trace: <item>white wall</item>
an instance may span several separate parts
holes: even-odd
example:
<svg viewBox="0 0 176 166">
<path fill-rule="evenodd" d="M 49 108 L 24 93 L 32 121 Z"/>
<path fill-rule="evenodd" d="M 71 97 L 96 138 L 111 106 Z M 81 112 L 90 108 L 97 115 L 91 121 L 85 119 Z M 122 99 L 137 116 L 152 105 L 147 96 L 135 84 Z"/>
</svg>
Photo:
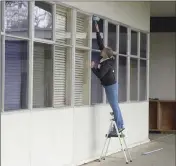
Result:
<svg viewBox="0 0 176 166">
<path fill-rule="evenodd" d="M 176 91 L 175 87 L 176 83 L 176 65 L 175 67 L 176 59 L 176 34 L 174 33 L 151 33 L 151 39 L 150 43 L 151 47 L 150 60 L 150 89 L 149 93 L 151 98 L 157 98 L 161 99 L 172 100 L 176 99 Z"/>
<path fill-rule="evenodd" d="M 109 105 L 98 105 L 94 107 L 87 107 L 58 109 L 47 109 L 33 110 L 32 112 L 26 111 L 22 112 L 2 113 L 1 118 L 1 129 L 2 133 L 1 142 L 1 154 L 2 166 L 65 166 L 65 165 L 69 166 L 83 163 L 99 157 L 102 149 L 108 127 L 110 122 L 109 121 L 110 116 L 109 113 L 111 110 Z M 71 2 L 67 2 L 67 4 L 71 4 L 84 10 L 102 15 L 129 25 L 135 28 L 138 28 L 142 30 L 149 30 L 150 17 L 149 2 Z M 148 141 L 148 102 L 140 102 L 138 103 L 126 103 L 120 105 L 124 119 L 126 128 L 127 142 L 131 147 Z M 120 148 L 118 140 L 114 139 L 111 145 L 108 153 L 110 154 L 118 151 Z"/>
<path fill-rule="evenodd" d="M 150 14 L 150 3 L 148 2 L 87 2 L 87 0 L 82 0 L 85 2 L 74 2 L 68 1 L 70 2 L 63 2 L 65 3 L 72 6 L 76 7 L 84 11 L 85 11 L 107 17 L 113 20 L 118 21 L 124 24 L 126 24 L 138 29 L 142 30 L 149 31 L 150 27 L 150 18 L 149 20 Z"/>
<path fill-rule="evenodd" d="M 47 166 L 60 166 L 76 164 L 82 164 L 85 162 L 90 161 L 100 156 L 101 151 L 105 140 L 105 135 L 108 130 L 110 117 L 109 113 L 111 109 L 108 105 L 99 105 L 101 106 L 90 107 L 70 108 L 58 110 L 52 109 L 29 112 L 5 113 L 1 116 L 1 152 L 2 166 L 40 166 L 38 165 Z M 122 104 L 120 105 L 126 126 L 127 143 L 131 146 L 134 146 L 148 141 L 148 102 L 142 102 L 140 103 Z M 110 145 L 109 154 L 113 153 L 121 149 L 118 140 L 114 139 Z"/>
</svg>

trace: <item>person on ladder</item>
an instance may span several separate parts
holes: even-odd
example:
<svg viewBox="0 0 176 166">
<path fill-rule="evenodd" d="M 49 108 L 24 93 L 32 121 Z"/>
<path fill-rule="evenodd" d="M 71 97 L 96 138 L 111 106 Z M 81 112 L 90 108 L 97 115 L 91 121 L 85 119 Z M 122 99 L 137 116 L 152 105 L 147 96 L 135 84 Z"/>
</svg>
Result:
<svg viewBox="0 0 176 166">
<path fill-rule="evenodd" d="M 104 46 L 103 41 L 100 34 L 99 27 L 97 21 L 99 21 L 99 18 L 94 16 L 93 18 L 96 31 L 97 43 L 101 52 L 100 55 L 102 57 L 99 64 L 97 68 L 95 67 L 95 63 L 93 60 L 91 63 L 91 68 L 93 73 L 100 79 L 101 83 L 105 89 L 106 95 L 109 103 L 113 111 L 114 117 L 118 130 L 119 133 L 123 133 L 121 132 L 125 129 L 124 124 L 123 118 L 121 112 L 118 102 L 118 85 L 115 74 L 115 68 L 116 58 L 113 54 L 113 52 L 111 48 L 107 47 Z"/>
</svg>

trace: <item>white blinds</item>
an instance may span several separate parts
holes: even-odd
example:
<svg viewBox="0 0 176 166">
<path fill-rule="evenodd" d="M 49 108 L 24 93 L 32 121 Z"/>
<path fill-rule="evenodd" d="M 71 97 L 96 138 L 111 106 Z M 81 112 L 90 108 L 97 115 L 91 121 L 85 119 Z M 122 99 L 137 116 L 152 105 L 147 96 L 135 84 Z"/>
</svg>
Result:
<svg viewBox="0 0 176 166">
<path fill-rule="evenodd" d="M 84 51 L 78 50 L 76 50 L 75 57 L 75 95 L 74 97 L 75 105 L 82 105 L 83 103 L 83 96 L 84 98 L 83 93 L 84 77 L 84 53 L 85 55 Z"/>
<path fill-rule="evenodd" d="M 77 13 L 76 24 L 76 33 L 77 31 L 76 40 L 76 45 L 78 46 L 82 46 L 86 47 L 88 46 L 87 31 L 89 25 L 88 22 L 88 17 L 83 14 L 79 13 Z"/>
<path fill-rule="evenodd" d="M 61 6 L 57 5 L 56 10 L 56 41 L 54 57 L 54 97 L 53 106 L 56 107 L 61 107 L 65 105 L 66 105 L 66 58 L 67 52 L 66 47 L 62 47 L 59 45 L 65 45 L 66 43 L 67 42 L 65 37 L 67 29 L 67 12 L 66 8 L 62 8 Z"/>
</svg>

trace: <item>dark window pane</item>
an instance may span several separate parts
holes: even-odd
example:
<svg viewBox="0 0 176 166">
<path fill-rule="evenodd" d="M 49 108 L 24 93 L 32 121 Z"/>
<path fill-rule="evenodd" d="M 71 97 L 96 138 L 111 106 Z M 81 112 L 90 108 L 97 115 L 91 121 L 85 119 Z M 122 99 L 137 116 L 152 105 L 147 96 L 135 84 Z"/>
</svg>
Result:
<svg viewBox="0 0 176 166">
<path fill-rule="evenodd" d="M 137 55 L 137 41 L 138 39 L 137 32 L 133 31 L 131 31 L 131 55 Z"/>
<path fill-rule="evenodd" d="M 146 58 L 147 56 L 147 35 L 143 33 L 141 33 L 140 40 L 140 55 L 142 58 Z"/>
<path fill-rule="evenodd" d="M 4 102 L 5 111 L 24 109 L 28 108 L 27 107 L 28 95 L 28 49 L 28 45 L 27 41 L 14 39 L 15 38 L 6 38 L 5 43 L 5 104 Z"/>
<path fill-rule="evenodd" d="M 119 102 L 125 102 L 127 99 L 127 58 L 122 56 L 119 56 L 119 71 L 118 78 L 119 88 L 118 90 Z"/>
<path fill-rule="evenodd" d="M 97 44 L 96 33 L 96 31 L 95 26 L 93 21 L 92 23 L 92 49 L 100 50 L 99 49 L 99 48 Z M 101 18 L 99 21 L 100 22 L 98 22 L 101 35 L 101 36 L 103 40 L 104 34 L 103 35 L 104 26 L 103 28 L 104 22 Z"/>
<path fill-rule="evenodd" d="M 103 101 L 103 88 L 100 82 L 100 81 L 92 71 L 91 78 L 91 104 L 102 103 Z M 92 62 L 93 60 L 96 64 L 96 66 L 97 68 L 100 61 L 100 53 L 98 52 L 92 52 Z"/>
<path fill-rule="evenodd" d="M 122 54 L 127 55 L 127 28 L 122 26 L 120 26 L 119 42 L 119 53 Z"/>
<path fill-rule="evenodd" d="M 52 5 L 49 4 L 44 2 L 38 1 L 35 2 L 34 15 L 34 19 L 35 33 L 35 37 L 38 38 L 46 39 L 51 40 L 52 38 L 53 19 L 52 12 Z"/>
<path fill-rule="evenodd" d="M 133 101 L 137 101 L 138 95 L 138 60 L 134 58 L 131 58 L 130 63 L 130 100 Z"/>
<path fill-rule="evenodd" d="M 6 1 L 5 4 L 5 29 L 6 33 L 13 35 L 27 37 L 28 35 L 29 27 L 28 6 L 28 2 L 26 1 Z"/>
<path fill-rule="evenodd" d="M 112 48 L 113 51 L 116 51 L 116 45 L 117 41 L 116 36 L 116 25 L 109 23 L 108 24 L 108 47 Z"/>
<path fill-rule="evenodd" d="M 52 53 L 52 49 L 51 45 L 35 43 L 34 46 L 34 53 L 33 72 L 33 107 L 36 108 L 52 107 L 52 100 L 53 78 L 53 74 L 52 69 L 53 65 L 52 61 L 53 61 Z"/>
<path fill-rule="evenodd" d="M 140 100 L 142 101 L 147 99 L 147 95 L 146 97 L 147 93 L 147 63 L 146 65 L 147 61 L 145 60 L 140 60 Z"/>
</svg>

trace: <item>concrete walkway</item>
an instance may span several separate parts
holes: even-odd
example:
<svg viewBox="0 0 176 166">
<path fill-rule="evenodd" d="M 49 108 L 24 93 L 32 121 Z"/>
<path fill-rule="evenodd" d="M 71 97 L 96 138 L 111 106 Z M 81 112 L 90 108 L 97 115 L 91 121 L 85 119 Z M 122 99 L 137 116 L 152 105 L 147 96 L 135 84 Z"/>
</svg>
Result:
<svg viewBox="0 0 176 166">
<path fill-rule="evenodd" d="M 155 134 L 150 136 L 151 142 L 131 149 L 130 150 L 133 160 L 133 162 L 128 164 L 130 166 L 176 166 L 176 155 L 175 151 L 176 147 L 176 135 L 172 134 L 168 135 Z M 93 162 L 88 164 L 85 164 L 85 166 L 125 166 L 127 165 L 123 157 L 123 153 L 119 152 L 119 153 L 107 157 L 106 160 L 101 162 L 102 163 L 97 162 Z M 163 148 L 163 149 L 157 152 L 152 153 L 148 155 L 142 155 L 143 152 L 146 152 L 158 149 L 161 149 L 159 148 Z"/>
</svg>

